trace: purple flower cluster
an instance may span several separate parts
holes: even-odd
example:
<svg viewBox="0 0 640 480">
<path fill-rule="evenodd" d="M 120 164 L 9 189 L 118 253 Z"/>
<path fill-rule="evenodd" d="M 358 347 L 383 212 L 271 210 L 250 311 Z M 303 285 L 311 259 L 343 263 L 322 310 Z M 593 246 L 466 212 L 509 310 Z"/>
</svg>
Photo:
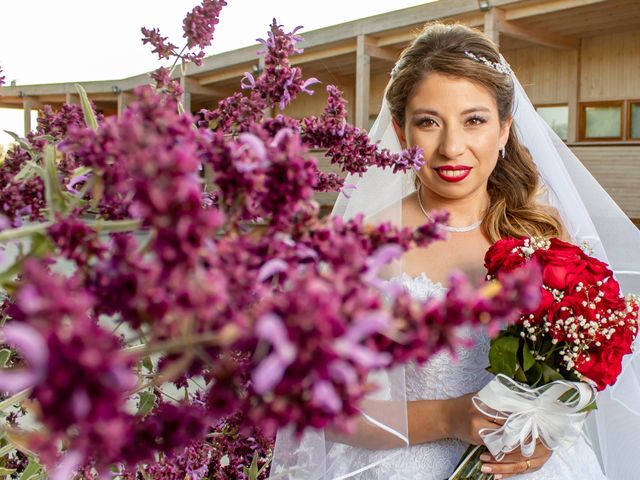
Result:
<svg viewBox="0 0 640 480">
<path fill-rule="evenodd" d="M 37 128 L 35 132 L 29 132 L 25 140 L 29 147 L 14 144 L 9 150 L 4 162 L 0 168 L 0 219 L 13 226 L 17 227 L 21 225 L 24 217 L 31 221 L 38 221 L 44 219 L 45 198 L 44 183 L 40 175 L 36 173 L 22 181 L 15 178 L 28 162 L 41 156 L 44 146 L 48 143 L 56 143 L 64 140 L 69 129 L 84 127 L 85 123 L 81 107 L 77 105 L 64 104 L 59 111 L 53 110 L 49 105 L 45 105 L 39 112 Z M 85 180 L 80 178 L 73 178 L 73 171 L 78 166 L 73 156 L 65 156 L 58 162 L 58 170 L 61 182 L 67 185 L 70 192 L 77 192 L 73 188 Z M 100 123 L 104 117 L 100 114 L 96 114 L 97 119 Z"/>
<path fill-rule="evenodd" d="M 302 39 L 295 32 L 285 33 L 281 26 L 274 19 L 267 40 L 258 40 L 265 46 L 264 59 L 265 68 L 258 78 L 254 78 L 252 74 L 247 72 L 241 84 L 243 89 L 249 89 L 248 97 L 237 93 L 219 102 L 218 108 L 212 111 L 205 111 L 200 113 L 211 128 L 228 133 L 234 133 L 248 131 L 264 118 L 264 110 L 278 105 L 281 110 L 300 93 L 314 94 L 308 87 L 319 81 L 313 78 L 306 80 L 302 80 L 302 73 L 300 67 L 292 67 L 289 60 L 290 55 L 303 51 L 295 46 Z"/>
<path fill-rule="evenodd" d="M 159 59 L 169 58 L 173 56 L 177 55 L 177 46 L 167 41 L 169 37 L 163 37 L 158 28 L 150 29 L 142 26 L 141 31 L 143 35 L 142 41 L 143 45 L 150 44 L 153 48 L 152 53 L 156 53 Z"/>
<path fill-rule="evenodd" d="M 187 43 L 180 53 L 177 46 L 168 41 L 168 37 L 164 37 L 157 28 L 151 29 L 143 27 L 141 29 L 143 36 L 142 40 L 143 44 L 150 44 L 153 48 L 152 52 L 157 54 L 159 59 L 175 57 L 176 61 L 192 62 L 200 66 L 205 55 L 204 49 L 211 44 L 216 26 L 219 22 L 220 11 L 227 3 L 223 0 L 202 0 L 201 4 L 195 7 L 187 13 L 183 21 L 183 37 L 187 39 Z M 199 52 L 192 52 L 184 53 L 186 49 L 191 50 L 196 47 L 200 48 Z"/>
<path fill-rule="evenodd" d="M 296 218 L 312 215 L 315 207 L 311 204 L 316 178 L 316 167 L 312 158 L 307 155 L 307 151 L 296 132 L 282 128 L 275 137 L 269 137 L 263 130 L 256 126 L 251 133 L 247 132 L 239 134 L 236 140 L 229 140 L 220 132 L 215 132 L 208 147 L 207 164 L 212 167 L 215 183 L 219 190 L 218 198 L 220 207 L 231 221 L 235 222 L 259 217 L 269 221 L 274 228 L 285 228 L 295 222 Z"/>
<path fill-rule="evenodd" d="M 541 283 L 540 270 L 534 267 L 525 267 L 508 278 L 504 276 L 504 285 L 490 284 L 479 290 L 473 287 L 463 274 L 455 273 L 449 277 L 449 289 L 443 300 L 429 300 L 419 308 L 415 308 L 415 302 L 406 291 L 396 295 L 392 314 L 397 320 L 395 324 L 399 329 L 392 336 L 378 335 L 370 340 L 375 349 L 390 352 L 396 362 L 404 363 L 409 360 L 424 362 L 444 347 L 454 354 L 456 346 L 464 346 L 467 341 L 458 337 L 456 331 L 462 324 L 485 328 L 491 333 L 516 320 L 520 312 L 538 304 L 540 300 L 540 291 L 536 292 L 531 286 Z"/>
<path fill-rule="evenodd" d="M 2 73 L 2 69 L 0 66 L 0 86 L 2 86 L 5 82 L 5 78 L 7 78 L 3 75 L 1 75 Z"/>
<path fill-rule="evenodd" d="M 202 50 L 208 46 L 211 45 L 215 28 L 215 25 L 219 23 L 219 17 L 222 7 L 228 4 L 223 0 L 203 0 L 201 5 L 197 6 L 184 17 L 183 24 L 183 37 L 187 39 L 187 47 L 191 49 L 197 46 Z"/>
<path fill-rule="evenodd" d="M 9 226 L 18 227 L 22 224 L 24 216 L 32 221 L 44 220 L 45 199 L 44 190 L 44 184 L 41 177 L 37 175 L 26 180 L 16 180 L 17 175 L 31 158 L 29 152 L 17 145 L 13 145 L 9 150 L 0 168 L 0 230 Z"/>
<path fill-rule="evenodd" d="M 172 79 L 170 72 L 166 67 L 160 67 L 150 74 L 151 78 L 155 81 L 155 89 L 170 96 L 175 100 L 178 101 L 184 93 L 184 90 L 179 81 Z"/>
<path fill-rule="evenodd" d="M 264 71 L 256 80 L 251 74 L 247 72 L 241 87 L 256 90 L 266 102 L 268 106 L 278 105 L 282 111 L 301 91 L 312 96 L 313 92 L 307 87 L 319 82 L 316 78 L 311 78 L 305 81 L 302 80 L 302 70 L 298 67 L 291 67 L 289 61 L 290 55 L 302 53 L 302 49 L 295 45 L 303 39 L 295 33 L 302 27 L 298 27 L 289 33 L 285 33 L 280 24 L 279 26 L 274 18 L 267 40 L 257 39 L 264 47 L 265 61 Z"/>
<path fill-rule="evenodd" d="M 62 255 L 71 260 L 75 261 L 78 266 L 83 266 L 88 265 L 90 260 L 101 257 L 105 251 L 105 247 L 101 244 L 96 231 L 89 227 L 84 222 L 73 216 L 65 217 L 58 216 L 56 222 L 48 228 L 47 233 L 56 245 Z"/>
<path fill-rule="evenodd" d="M 342 93 L 335 86 L 329 85 L 327 89 L 328 95 L 328 101 L 321 117 L 309 117 L 302 120 L 300 124 L 300 129 L 305 142 L 315 148 L 327 148 L 327 155 L 333 163 L 340 165 L 345 172 L 362 174 L 371 166 L 376 166 L 384 168 L 391 167 L 394 173 L 411 169 L 418 169 L 422 164 L 422 150 L 418 147 L 413 147 L 398 154 L 393 154 L 387 150 L 379 151 L 376 145 L 370 143 L 366 132 L 352 125 L 347 122 L 345 103 Z"/>
<path fill-rule="evenodd" d="M 30 398 L 39 408 L 38 416 L 45 428 L 29 437 L 29 445 L 52 470 L 52 478 L 69 478 L 80 468 L 102 475 L 115 465 L 124 476 L 133 471 L 155 478 L 243 478 L 254 457 L 261 468 L 269 458 L 270 438 L 280 426 L 348 429 L 366 392 L 369 372 L 408 360 L 424 361 L 440 349 L 460 344 L 456 328 L 464 323 L 494 328 L 537 300 L 536 275 L 530 271 L 515 273 L 477 291 L 461 276 L 453 276 L 447 297 L 421 304 L 380 276 L 380 270 L 408 250 L 445 238 L 446 213 L 433 214 L 433 220 L 415 229 L 366 224 L 363 218 L 319 220 L 313 192 L 343 188 L 339 176 L 321 173 L 307 148 L 326 148 L 332 161 L 348 172 L 361 173 L 373 165 L 405 171 L 421 164 L 418 149 L 395 156 L 370 144 L 365 132 L 348 125 L 342 93 L 330 86 L 328 104 L 321 116 L 296 121 L 282 115 L 264 120 L 264 108 L 285 105 L 310 84 L 288 61 L 300 39 L 294 32 L 287 33 L 273 21 L 266 45 L 265 71 L 258 78 L 244 77 L 250 92 L 229 97 L 213 112 L 201 112 L 201 120 L 177 112 L 179 92 L 167 69 L 154 73 L 159 89 L 141 87 L 134 92 L 136 99 L 122 115 L 101 120 L 96 130 L 86 127 L 78 107 L 66 106 L 59 112 L 45 110 L 36 136 L 11 151 L 0 173 L 9 183 L 0 190 L 0 212 L 13 221 L 28 213 L 40 218 L 46 206 L 40 178 L 17 182 L 14 177 L 46 142 L 54 142 L 64 156 L 58 164 L 60 179 L 82 207 L 72 209 L 32 237 L 52 255 L 17 263 L 18 278 L 7 283 L 12 297 L 2 306 L 3 342 L 20 352 L 24 364 L 0 371 L 0 389 L 31 388 Z M 135 367 L 150 389 L 170 380 L 180 389 L 202 383 L 197 393 L 185 391 L 185 401 L 161 402 L 149 413 L 134 415 L 124 409 L 136 385 Z M 205 0 L 184 19 L 190 47 L 208 46 L 223 2 Z M 157 30 L 142 31 L 160 56 L 180 56 Z M 76 268 L 66 276 L 51 273 L 52 256 L 71 258 Z M 121 338 L 99 325 L 106 315 L 128 327 Z M 122 229 L 124 224 L 137 231 L 99 236 L 98 228 Z M 30 197 L 15 196 L 18 188 L 41 188 Z M 95 230 L 84 223 L 87 216 L 98 216 Z M 161 358 L 157 365 L 149 359 L 157 353 Z"/>
<path fill-rule="evenodd" d="M 266 480 L 269 471 L 263 467 L 270 461 L 273 438 L 265 436 L 260 429 L 253 426 L 246 426 L 243 418 L 239 415 L 234 415 L 222 421 L 212 429 L 217 433 L 210 439 L 211 451 L 209 470 L 212 474 L 211 480 L 247 480 L 251 478 L 246 474 L 246 470 L 252 464 L 254 457 L 257 457 L 257 466 L 261 473 L 255 480 Z"/>
</svg>

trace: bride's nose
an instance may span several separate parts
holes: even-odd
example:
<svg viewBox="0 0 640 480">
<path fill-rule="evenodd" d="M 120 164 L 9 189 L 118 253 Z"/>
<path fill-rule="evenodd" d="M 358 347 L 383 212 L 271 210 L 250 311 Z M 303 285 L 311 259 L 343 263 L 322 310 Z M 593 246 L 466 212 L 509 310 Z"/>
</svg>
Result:
<svg viewBox="0 0 640 480">
<path fill-rule="evenodd" d="M 465 151 L 466 147 L 465 141 L 463 133 L 455 128 L 447 127 L 442 129 L 441 134 L 440 142 L 438 150 L 442 156 L 452 159 L 459 157 Z"/>
</svg>

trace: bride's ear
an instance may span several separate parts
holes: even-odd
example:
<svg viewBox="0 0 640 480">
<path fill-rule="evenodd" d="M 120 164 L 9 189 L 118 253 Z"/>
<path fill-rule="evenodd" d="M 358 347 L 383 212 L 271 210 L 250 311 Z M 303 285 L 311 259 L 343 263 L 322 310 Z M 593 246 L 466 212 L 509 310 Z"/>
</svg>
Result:
<svg viewBox="0 0 640 480">
<path fill-rule="evenodd" d="M 506 145 L 508 140 L 509 136 L 510 129 L 513 121 L 513 117 L 511 115 L 503 122 L 501 122 L 500 135 L 499 141 L 500 145 Z"/>
<path fill-rule="evenodd" d="M 392 124 L 396 134 L 398 138 L 402 148 L 405 149 L 407 148 L 406 136 L 403 129 L 398 125 L 395 119 L 392 119 Z"/>
</svg>

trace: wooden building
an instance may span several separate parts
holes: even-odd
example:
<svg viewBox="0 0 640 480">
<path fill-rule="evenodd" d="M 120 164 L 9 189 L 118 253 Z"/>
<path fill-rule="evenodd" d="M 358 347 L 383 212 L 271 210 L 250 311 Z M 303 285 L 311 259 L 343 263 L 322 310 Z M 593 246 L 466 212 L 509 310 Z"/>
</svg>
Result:
<svg viewBox="0 0 640 480">
<path fill-rule="evenodd" d="M 316 77 L 325 84 L 334 84 L 343 90 L 349 103 L 350 121 L 366 129 L 378 113 L 390 71 L 400 52 L 427 21 L 438 19 L 448 22 L 458 21 L 481 28 L 497 43 L 541 114 L 552 126 L 630 217 L 640 225 L 640 0 L 442 0 L 304 33 L 304 53 L 293 58 L 293 63 L 302 66 L 305 78 Z M 190 66 L 181 80 L 186 91 L 185 106 L 195 112 L 203 108 L 211 108 L 222 98 L 238 90 L 243 72 L 259 72 L 262 64 L 256 54 L 259 46 L 255 45 L 206 58 L 203 67 Z M 9 86 L 0 88 L 0 107 L 20 108 L 25 110 L 25 129 L 30 129 L 30 111 L 47 103 L 57 107 L 64 102 L 77 102 L 73 83 L 63 84 Z M 125 107 L 135 86 L 149 82 L 147 73 L 124 79 L 82 83 L 90 97 L 105 114 L 115 114 Z M 284 112 L 295 117 L 320 113 L 326 99 L 323 86 L 315 85 L 315 95 L 293 103 Z M 330 204 L 333 196 L 324 196 L 323 201 Z"/>
</svg>

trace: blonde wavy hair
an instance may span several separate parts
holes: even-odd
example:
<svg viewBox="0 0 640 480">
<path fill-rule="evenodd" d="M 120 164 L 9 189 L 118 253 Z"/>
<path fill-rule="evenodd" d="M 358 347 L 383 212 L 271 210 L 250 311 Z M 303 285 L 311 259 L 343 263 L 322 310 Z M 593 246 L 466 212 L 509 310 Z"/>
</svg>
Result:
<svg viewBox="0 0 640 480">
<path fill-rule="evenodd" d="M 500 55 L 495 45 L 479 30 L 460 24 L 446 24 L 439 22 L 428 23 L 410 46 L 403 51 L 394 69 L 393 78 L 386 90 L 385 96 L 393 118 L 400 127 L 404 128 L 406 105 L 416 85 L 432 71 L 468 80 L 486 87 L 496 97 L 500 121 L 505 123 L 511 115 L 514 105 L 514 86 L 511 77 L 466 56 L 465 50 L 494 62 L 500 62 Z M 511 127 L 503 158 L 499 155 L 496 167 L 489 178 L 487 188 L 490 200 L 481 228 L 492 243 L 503 237 L 541 236 L 546 237 L 563 237 L 565 232 L 556 212 L 550 207 L 536 202 L 536 198 L 541 192 L 539 176 L 536 166 L 527 148 L 520 143 L 515 130 Z M 416 187 L 421 183 L 416 175 Z"/>
</svg>

